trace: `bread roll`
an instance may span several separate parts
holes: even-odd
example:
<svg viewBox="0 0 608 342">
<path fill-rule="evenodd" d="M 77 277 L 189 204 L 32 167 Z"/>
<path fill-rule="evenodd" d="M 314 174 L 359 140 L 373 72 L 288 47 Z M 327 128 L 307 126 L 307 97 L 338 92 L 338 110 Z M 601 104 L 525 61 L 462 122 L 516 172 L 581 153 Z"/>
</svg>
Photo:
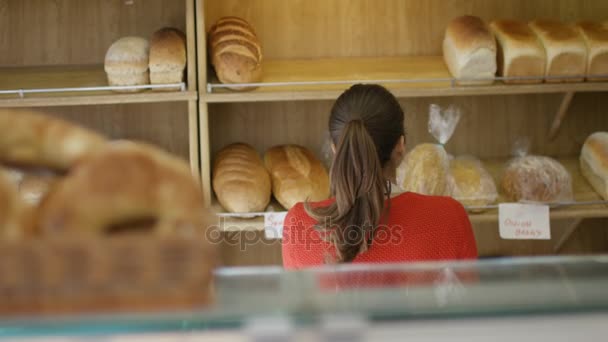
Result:
<svg viewBox="0 0 608 342">
<path fill-rule="evenodd" d="M 400 175 L 398 181 L 404 191 L 413 192 L 428 195 L 438 195 L 442 196 L 449 195 L 447 180 L 449 169 L 449 158 L 443 146 L 436 144 L 427 144 L 419 144 L 411 151 L 406 156 L 398 171 Z"/>
<path fill-rule="evenodd" d="M 327 171 L 320 161 L 316 158 L 312 152 L 303 147 L 295 145 L 284 145 L 273 147 L 266 152 L 264 158 L 265 165 L 270 173 L 272 180 L 273 193 L 275 197 L 284 208 L 289 209 L 299 202 L 309 201 L 313 202 L 327 199 L 330 195 L 329 179 Z"/>
<path fill-rule="evenodd" d="M 531 22 L 530 26 L 537 36 L 544 47 L 547 57 L 547 62 L 545 72 L 546 82 L 582 82 L 586 73 L 587 51 L 583 38 L 574 26 L 561 23 L 557 21 L 547 20 L 537 20 Z M 565 76 L 568 78 L 560 78 L 560 76 Z M 581 76 L 580 78 L 573 76 Z"/>
<path fill-rule="evenodd" d="M 0 163 L 50 168 L 56 170 L 65 171 L 72 167 L 77 160 L 103 146 L 106 140 L 100 135 L 62 120 L 35 111 L 16 109 L 0 109 L 0 159 Z"/>
<path fill-rule="evenodd" d="M 577 27 L 584 39 L 588 53 L 586 71 L 586 78 L 590 81 L 608 81 L 608 25 L 599 23 L 589 22 L 578 22 Z"/>
<path fill-rule="evenodd" d="M 198 183 L 193 177 L 188 163 L 154 147 L 128 142 L 120 141 L 107 144 L 104 148 L 88 156 L 70 171 L 69 175 L 56 184 L 42 202 L 39 209 L 39 230 L 43 235 L 72 234 L 102 234 L 135 227 L 148 227 L 160 235 L 172 235 L 177 233 L 192 234 L 203 232 L 208 228 L 205 215 L 203 194 Z"/>
<path fill-rule="evenodd" d="M 39 204 L 44 196 L 46 195 L 55 183 L 59 181 L 58 177 L 49 173 L 30 173 L 25 175 L 19 185 L 19 194 L 22 200 L 27 204 L 35 206 Z"/>
<path fill-rule="evenodd" d="M 469 206 L 476 207 L 489 205 L 495 202 L 498 196 L 496 186 L 493 179 L 483 166 L 480 160 L 473 157 L 466 156 L 454 158 L 450 161 L 449 186 L 452 197 L 459 201 L 465 206 Z"/>
<path fill-rule="evenodd" d="M 184 33 L 177 29 L 173 28 L 162 28 L 154 33 L 150 42 L 149 67 L 150 73 L 150 80 L 151 84 L 170 84 L 181 83 L 183 79 L 183 75 L 187 60 L 186 51 L 186 37 Z M 157 90 L 178 90 L 174 88 L 168 88 L 166 89 L 154 89 Z"/>
<path fill-rule="evenodd" d="M 470 16 L 464 16 L 454 19 L 448 26 L 445 34 L 445 38 L 443 42 L 443 53 L 445 62 L 452 76 L 457 79 L 468 79 L 457 82 L 460 84 L 477 85 L 493 83 L 497 68 L 496 60 L 497 54 L 497 48 L 495 39 L 487 24 L 483 22 L 481 18 Z"/>
<path fill-rule="evenodd" d="M 256 34 L 252 27 L 243 19 L 235 17 L 225 17 L 220 19 L 211 29 L 209 33 L 209 49 L 211 53 L 211 61 L 220 82 L 228 84 L 235 83 L 253 83 L 260 82 L 262 78 L 262 49 Z M 236 87 L 229 88 L 235 90 L 244 90 L 249 87 Z"/>
<path fill-rule="evenodd" d="M 271 195 L 271 182 L 270 177 L 257 151 L 250 146 L 242 143 L 236 143 L 223 148 L 218 154 L 215 159 L 213 170 L 213 188 L 220 203 L 227 211 L 241 213 L 265 211 L 270 201 Z"/>
<path fill-rule="evenodd" d="M 508 20 L 499 20 L 491 22 L 490 26 L 498 42 L 498 72 L 500 76 L 507 77 L 534 77 L 538 79 L 514 80 L 505 80 L 505 83 L 517 84 L 536 83 L 542 83 L 545 74 L 546 56 L 544 49 L 534 32 L 530 28 L 527 23 L 518 21 Z"/>
<path fill-rule="evenodd" d="M 108 50 L 105 57 L 105 64 L 104 68 L 108 78 L 108 82 L 110 86 L 132 86 L 149 84 L 149 75 L 148 71 L 149 57 L 149 44 L 146 39 L 138 37 L 123 37 L 112 44 Z M 121 92 L 133 92 L 138 90 L 130 89 L 132 90 L 117 90 Z"/>
<path fill-rule="evenodd" d="M 583 146 L 580 157 L 580 164 L 582 173 L 598 194 L 599 194 L 606 200 L 608 200 L 608 132 L 597 132 L 588 137 Z"/>
<path fill-rule="evenodd" d="M 543 202 L 547 203 L 573 200 L 573 193 L 571 176 L 563 166 L 557 161 L 551 158 L 542 156 L 527 156 L 516 158 L 509 163 L 506 169 L 502 182 L 502 187 L 505 194 L 508 198 L 514 201 L 524 201 Z"/>
</svg>

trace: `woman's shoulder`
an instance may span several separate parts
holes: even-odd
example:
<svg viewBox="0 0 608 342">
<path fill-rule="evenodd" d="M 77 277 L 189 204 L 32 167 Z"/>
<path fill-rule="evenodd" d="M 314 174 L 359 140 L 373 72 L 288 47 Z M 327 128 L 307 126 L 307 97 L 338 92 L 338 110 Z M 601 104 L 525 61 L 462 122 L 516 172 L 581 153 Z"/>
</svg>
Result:
<svg viewBox="0 0 608 342">
<path fill-rule="evenodd" d="M 457 201 L 451 197 L 445 196 L 433 196 L 410 192 L 406 192 L 392 198 L 391 202 L 391 206 L 393 206 L 397 209 L 404 209 L 408 208 L 416 212 L 425 213 L 433 212 L 458 216 L 466 215 L 466 211 L 460 202 Z"/>
</svg>

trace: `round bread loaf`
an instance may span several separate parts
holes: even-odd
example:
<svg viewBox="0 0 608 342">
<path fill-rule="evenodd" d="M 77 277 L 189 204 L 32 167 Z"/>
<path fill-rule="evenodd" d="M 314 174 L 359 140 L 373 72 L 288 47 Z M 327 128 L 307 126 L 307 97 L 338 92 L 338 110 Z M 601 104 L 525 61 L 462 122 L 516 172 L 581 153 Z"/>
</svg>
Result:
<svg viewBox="0 0 608 342">
<path fill-rule="evenodd" d="M 42 234 L 81 233 L 92 233 L 97 234 L 138 227 L 142 225 L 160 234 L 169 234 L 177 232 L 196 232 L 205 230 L 204 203 L 203 196 L 198 182 L 192 176 L 189 165 L 183 161 L 151 146 L 122 141 L 112 143 L 81 161 L 68 175 L 54 186 L 52 190 L 42 201 L 39 211 L 39 230 Z"/>
<path fill-rule="evenodd" d="M 149 65 L 149 44 L 146 39 L 138 37 L 123 37 L 113 43 L 106 53 L 104 69 L 108 77 L 108 82 L 110 86 L 132 86 L 149 84 L 148 63 Z M 136 89 L 130 89 L 126 90 L 116 90 L 123 92 L 130 92 L 139 91 Z"/>
<path fill-rule="evenodd" d="M 220 203 L 227 211 L 240 213 L 257 212 L 264 211 L 270 202 L 271 194 L 271 182 L 270 177 L 261 160 L 256 150 L 247 144 L 237 143 L 225 147 L 217 154 L 213 169 L 213 188 Z"/>
<path fill-rule="evenodd" d="M 0 109 L 0 162 L 22 166 L 45 167 L 62 171 L 68 170 L 77 160 L 103 146 L 106 140 L 98 134 L 65 121 L 30 110 Z"/>
<path fill-rule="evenodd" d="M 450 160 L 449 187 L 452 197 L 460 202 L 465 206 L 474 207 L 486 206 L 495 202 L 498 196 L 495 182 L 489 173 L 488 173 L 479 159 L 469 156 L 462 156 Z"/>
<path fill-rule="evenodd" d="M 265 153 L 264 160 L 267 169 L 270 173 L 272 180 L 272 187 L 274 196 L 284 208 L 289 209 L 299 202 L 310 201 L 321 201 L 329 198 L 330 194 L 329 176 L 325 168 L 312 152 L 303 147 L 295 145 L 274 146 Z"/>
<path fill-rule="evenodd" d="M 551 158 L 543 156 L 526 156 L 516 158 L 509 163 L 505 171 L 502 181 L 502 188 L 505 194 L 510 200 L 517 201 L 527 201 L 551 203 L 551 202 L 568 201 L 573 200 L 573 193 L 571 176 L 565 168 L 557 161 Z"/>
<path fill-rule="evenodd" d="M 398 182 L 404 191 L 413 192 L 428 195 L 435 195 L 442 196 L 449 195 L 447 180 L 449 169 L 449 158 L 442 145 L 426 143 L 418 145 L 411 151 L 406 156 L 397 171 L 398 175 Z"/>
</svg>

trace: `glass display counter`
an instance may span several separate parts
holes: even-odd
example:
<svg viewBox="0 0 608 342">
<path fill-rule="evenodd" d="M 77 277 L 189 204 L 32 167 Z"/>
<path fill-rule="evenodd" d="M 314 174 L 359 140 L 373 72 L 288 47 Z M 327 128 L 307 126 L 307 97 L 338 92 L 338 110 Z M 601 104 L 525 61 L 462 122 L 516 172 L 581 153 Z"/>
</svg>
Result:
<svg viewBox="0 0 608 342">
<path fill-rule="evenodd" d="M 566 257 L 501 259 L 473 262 L 443 263 L 420 263 L 396 265 L 352 265 L 330 266 L 299 272 L 285 272 L 279 267 L 218 269 L 215 278 L 215 305 L 198 311 L 151 314 L 107 315 L 71 317 L 4 319 L 0 324 L 0 340 L 22 341 L 87 341 L 94 337 L 96 341 L 125 341 L 134 340 L 185 341 L 217 338 L 222 341 L 273 340 L 308 340 L 315 338 L 349 340 L 373 340 L 382 334 L 389 340 L 414 334 L 431 338 L 442 331 L 446 334 L 456 334 L 471 341 L 485 333 L 497 335 L 501 325 L 509 335 L 521 332 L 518 326 L 523 324 L 524 331 L 543 328 L 548 333 L 563 337 L 562 329 L 571 333 L 585 328 L 588 340 L 593 332 L 608 337 L 608 256 L 588 257 Z"/>
</svg>

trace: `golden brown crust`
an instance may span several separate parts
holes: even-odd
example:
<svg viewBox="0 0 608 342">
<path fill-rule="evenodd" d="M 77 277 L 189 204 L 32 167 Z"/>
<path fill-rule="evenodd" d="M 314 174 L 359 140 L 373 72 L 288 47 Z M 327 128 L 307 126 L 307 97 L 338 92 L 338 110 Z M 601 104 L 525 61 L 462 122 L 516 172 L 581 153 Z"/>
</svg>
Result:
<svg viewBox="0 0 608 342">
<path fill-rule="evenodd" d="M 271 175 L 273 192 L 275 197 L 284 208 L 289 209 L 297 203 L 307 201 L 320 201 L 328 198 L 330 194 L 329 189 L 329 178 L 325 168 L 312 152 L 303 147 L 295 145 L 284 145 L 273 147 L 266 152 L 264 156 L 264 163 Z"/>
<path fill-rule="evenodd" d="M 262 77 L 262 68 L 261 64 L 263 58 L 261 46 L 253 29 L 245 20 L 240 18 L 225 17 L 218 20 L 218 22 L 210 29 L 208 37 L 210 56 L 211 62 L 215 69 L 220 82 L 227 84 L 236 83 L 253 83 L 260 82 Z M 232 87 L 233 90 L 244 90 L 249 88 L 243 87 Z"/>
<path fill-rule="evenodd" d="M 407 154 L 399 168 L 399 173 L 404 175 L 399 182 L 403 190 L 427 195 L 444 196 L 449 195 L 448 183 L 449 163 L 449 158 L 443 146 L 436 144 L 425 143 L 418 145 Z"/>
<path fill-rule="evenodd" d="M 271 192 L 271 182 L 269 174 L 265 168 L 259 155 L 251 146 L 241 143 L 236 143 L 225 147 L 218 153 L 215 159 L 213 170 L 213 188 L 220 203 L 227 211 L 244 213 L 264 211 L 270 202 Z"/>
<path fill-rule="evenodd" d="M 445 36 L 450 38 L 457 49 L 462 50 L 479 49 L 477 48 L 485 47 L 489 49 L 496 50 L 496 46 L 494 37 L 488 26 L 481 18 L 473 16 L 461 16 L 452 20 L 448 26 Z"/>
<path fill-rule="evenodd" d="M 587 79 L 591 81 L 608 81 L 608 68 L 608 25 L 595 22 L 585 21 L 577 23 L 577 27 L 584 39 L 588 50 L 587 65 Z"/>
<path fill-rule="evenodd" d="M 150 43 L 149 68 L 151 73 L 158 72 L 163 72 L 179 70 L 183 71 L 186 66 L 187 59 L 186 54 L 186 37 L 183 32 L 175 28 L 165 27 L 155 32 L 152 36 Z"/>
<path fill-rule="evenodd" d="M 509 163 L 502 180 L 502 188 L 508 198 L 515 201 L 531 201 L 548 203 L 572 200 L 573 193 L 571 177 L 565 168 L 557 161 L 551 158 L 542 156 L 526 156 L 515 159 Z"/>
<path fill-rule="evenodd" d="M 205 222 L 203 197 L 198 183 L 192 176 L 189 165 L 183 161 L 153 147 L 129 142 L 114 142 L 108 144 L 102 149 L 84 159 L 70 172 L 69 176 L 61 180 L 44 199 L 40 206 L 38 224 L 39 231 L 44 235 L 71 234 L 99 234 L 107 232 L 110 228 L 144 220 L 152 220 L 155 232 L 162 234 L 172 234 L 176 232 L 192 233 L 206 229 Z"/>
<path fill-rule="evenodd" d="M 563 42 L 564 41 L 576 41 L 580 39 L 579 35 L 573 26 L 565 24 L 555 20 L 543 19 L 535 20 L 530 23 L 531 28 L 539 34 L 544 39 L 551 41 Z"/>
<path fill-rule="evenodd" d="M 65 171 L 72 167 L 77 160 L 98 149 L 104 145 L 106 141 L 101 135 L 77 126 L 68 122 L 32 110 L 10 109 L 0 109 L 0 136 L 0 162 L 11 164 L 39 167 L 47 167 L 53 169 Z"/>
</svg>

